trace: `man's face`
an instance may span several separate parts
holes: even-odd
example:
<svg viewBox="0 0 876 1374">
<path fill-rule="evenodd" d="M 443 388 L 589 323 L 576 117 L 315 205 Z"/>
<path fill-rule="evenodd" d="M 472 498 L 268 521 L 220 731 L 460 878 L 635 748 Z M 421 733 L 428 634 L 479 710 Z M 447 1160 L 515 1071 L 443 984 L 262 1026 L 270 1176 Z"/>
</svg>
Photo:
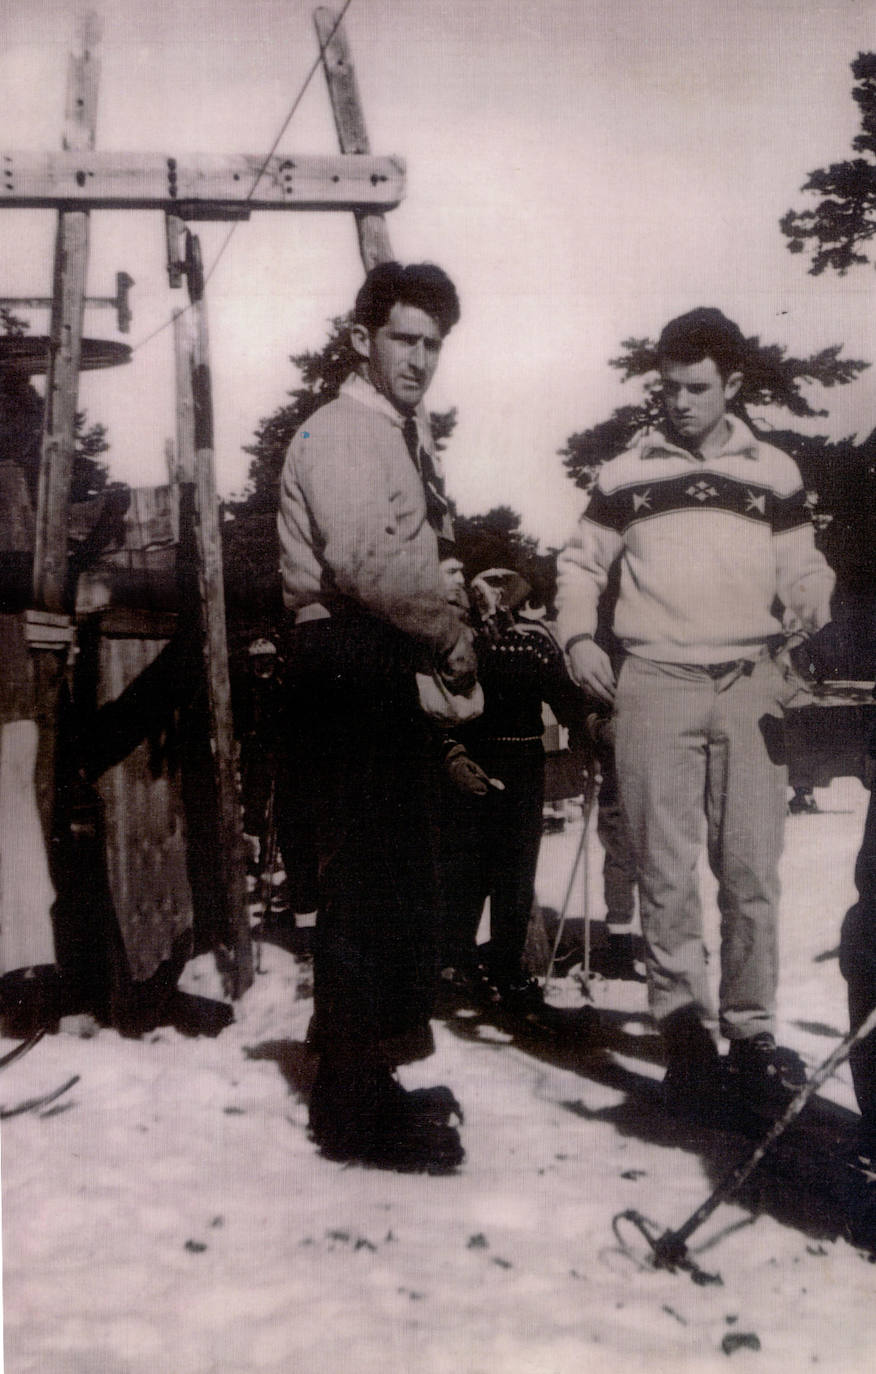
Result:
<svg viewBox="0 0 876 1374">
<path fill-rule="evenodd" d="M 661 370 L 661 377 L 666 414 L 673 428 L 687 447 L 698 448 L 723 420 L 727 404 L 737 395 L 742 379 L 741 374 L 735 371 L 724 381 L 714 360 L 707 358 L 692 364 L 665 362 Z"/>
<path fill-rule="evenodd" d="M 398 302 L 391 309 L 387 322 L 371 335 L 363 326 L 354 325 L 352 332 L 353 343 L 360 356 L 367 359 L 368 375 L 373 385 L 403 413 L 412 414 L 431 384 L 437 365 L 443 339 L 435 319 L 419 308 Z"/>
<path fill-rule="evenodd" d="M 442 560 L 440 564 L 440 571 L 443 580 L 448 589 L 460 588 L 465 586 L 465 580 L 463 564 L 458 558 L 452 556 Z"/>
<path fill-rule="evenodd" d="M 462 562 L 457 557 L 449 557 L 442 560 L 439 564 L 439 579 L 441 588 L 446 600 L 451 604 L 459 607 L 464 610 L 469 610 L 469 600 L 465 582 L 465 576 Z"/>
</svg>

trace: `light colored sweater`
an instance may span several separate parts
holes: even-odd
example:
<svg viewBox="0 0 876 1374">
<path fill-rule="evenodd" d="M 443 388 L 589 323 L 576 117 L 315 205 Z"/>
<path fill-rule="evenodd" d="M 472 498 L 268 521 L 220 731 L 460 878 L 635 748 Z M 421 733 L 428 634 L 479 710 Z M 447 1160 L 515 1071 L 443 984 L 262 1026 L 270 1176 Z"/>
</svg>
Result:
<svg viewBox="0 0 876 1374">
<path fill-rule="evenodd" d="M 805 631 L 812 633 L 828 621 L 835 577 L 815 545 L 799 471 L 788 455 L 756 438 L 742 420 L 728 415 L 728 438 L 718 455 L 705 460 L 673 444 L 657 431 L 645 432 L 632 447 L 602 467 L 587 507 L 559 559 L 558 625 L 564 647 L 574 635 L 595 633 L 598 601 L 615 561 L 622 562 L 614 630 L 629 653 L 656 661 L 702 665 L 758 655 L 767 639 L 783 630 L 774 605 L 776 598 L 796 615 Z"/>
<path fill-rule="evenodd" d="M 460 633 L 459 615 L 449 607 L 439 587 L 437 536 L 428 523 L 422 480 L 410 456 L 402 431 L 403 418 L 371 384 L 355 374 L 345 382 L 337 398 L 315 412 L 294 436 L 282 470 L 278 522 L 282 587 L 285 606 L 293 613 L 314 602 L 330 607 L 346 597 L 426 646 L 436 657 L 453 647 Z M 426 440 L 423 421 L 419 420 L 420 440 Z"/>
</svg>

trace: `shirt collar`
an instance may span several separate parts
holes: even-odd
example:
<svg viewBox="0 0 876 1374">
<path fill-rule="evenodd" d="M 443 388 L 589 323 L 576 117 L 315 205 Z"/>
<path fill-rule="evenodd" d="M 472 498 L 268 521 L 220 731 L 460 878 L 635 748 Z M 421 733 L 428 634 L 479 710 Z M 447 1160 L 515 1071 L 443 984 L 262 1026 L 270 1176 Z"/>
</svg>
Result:
<svg viewBox="0 0 876 1374">
<path fill-rule="evenodd" d="M 748 426 L 738 417 L 729 413 L 725 417 L 729 428 L 726 442 L 711 460 L 733 456 L 741 456 L 753 460 L 758 458 L 759 448 L 758 441 Z M 640 442 L 640 456 L 644 459 L 673 456 L 680 456 L 694 463 L 703 461 L 689 451 L 673 443 L 659 430 L 645 431 Z"/>
<path fill-rule="evenodd" d="M 342 384 L 341 390 L 342 394 L 367 406 L 386 417 L 394 425 L 402 430 L 406 418 L 369 380 L 358 373 L 352 372 Z M 420 443 L 431 455 L 432 447 L 430 430 L 426 420 L 424 408 L 420 405 L 413 414 L 417 424 Z"/>
</svg>

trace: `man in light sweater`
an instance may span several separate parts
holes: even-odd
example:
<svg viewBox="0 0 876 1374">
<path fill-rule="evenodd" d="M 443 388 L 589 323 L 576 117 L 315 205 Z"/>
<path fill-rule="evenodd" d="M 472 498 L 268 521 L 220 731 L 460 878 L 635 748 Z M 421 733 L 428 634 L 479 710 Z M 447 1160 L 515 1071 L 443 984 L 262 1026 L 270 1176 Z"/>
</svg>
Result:
<svg viewBox="0 0 876 1374">
<path fill-rule="evenodd" d="M 709 862 L 717 879 L 721 929 L 719 1030 L 730 1042 L 727 1072 L 743 1097 L 763 1105 L 777 1106 L 806 1079 L 800 1059 L 775 1043 L 778 880 L 787 780 L 782 747 L 783 676 L 769 651 L 782 631 L 776 603 L 793 611 L 805 631 L 813 634 L 829 621 L 834 575 L 815 546 L 798 468 L 784 453 L 756 438 L 742 419 L 727 410 L 742 387 L 746 345 L 739 328 L 716 309 L 700 308 L 670 322 L 660 336 L 657 353 L 667 422 L 663 430 L 640 433 L 630 449 L 602 466 L 588 506 L 559 560 L 559 629 L 574 680 L 615 709 L 620 793 L 636 851 L 650 1006 L 665 1041 L 667 1099 L 679 1107 L 715 1094 L 720 1078 L 696 869 L 705 829 Z M 617 681 L 605 652 L 595 642 L 597 603 L 613 564 L 620 560 L 620 588 L 613 627 L 626 653 Z"/>
<path fill-rule="evenodd" d="M 448 506 L 421 403 L 434 375 L 444 337 L 460 316 L 456 291 L 444 271 L 430 264 L 384 263 L 371 270 L 357 298 L 350 338 L 358 364 L 335 398 L 315 412 L 294 436 L 282 472 L 278 523 L 283 597 L 292 622 L 285 651 L 292 763 L 311 791 L 319 861 L 319 909 L 314 940 L 314 1018 L 310 1038 L 321 1057 L 310 1100 L 310 1134 L 326 1156 L 397 1169 L 448 1173 L 464 1158 L 459 1136 L 449 1121 L 451 1093 L 406 1092 L 394 1076 L 396 1066 L 431 1053 L 430 1017 L 438 972 L 438 902 L 430 807 L 432 735 L 417 695 L 416 672 L 436 672 L 450 694 L 463 694 L 474 685 L 476 666 L 470 629 L 446 599 L 439 578 L 439 541 L 449 534 Z"/>
</svg>

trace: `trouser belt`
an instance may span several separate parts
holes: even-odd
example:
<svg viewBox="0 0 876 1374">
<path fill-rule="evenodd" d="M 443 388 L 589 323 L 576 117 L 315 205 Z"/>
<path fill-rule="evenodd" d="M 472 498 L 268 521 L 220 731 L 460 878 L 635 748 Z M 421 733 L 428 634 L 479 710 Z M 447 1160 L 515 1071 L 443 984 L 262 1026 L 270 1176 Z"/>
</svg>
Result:
<svg viewBox="0 0 876 1374">
<path fill-rule="evenodd" d="M 749 659 L 739 659 L 716 663 L 701 665 L 704 671 L 713 679 L 717 680 L 732 674 L 736 676 L 751 676 L 756 663 Z"/>
</svg>

